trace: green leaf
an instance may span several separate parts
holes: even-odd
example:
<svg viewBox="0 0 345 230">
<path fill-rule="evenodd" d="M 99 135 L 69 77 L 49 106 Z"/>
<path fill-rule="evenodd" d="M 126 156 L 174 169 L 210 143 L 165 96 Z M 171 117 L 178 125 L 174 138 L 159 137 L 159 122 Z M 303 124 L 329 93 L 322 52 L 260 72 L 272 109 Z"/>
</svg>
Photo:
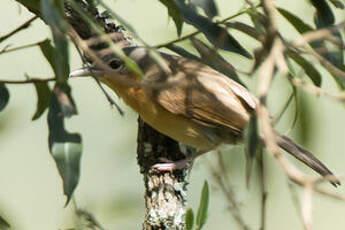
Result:
<svg viewBox="0 0 345 230">
<path fill-rule="evenodd" d="M 49 138 L 49 148 L 50 152 L 54 159 L 58 169 L 60 175 L 63 181 L 63 187 L 64 193 L 67 197 L 66 206 L 70 200 L 77 185 L 79 180 L 80 170 L 80 160 L 82 152 L 82 142 L 80 134 L 76 133 L 70 133 L 65 130 L 64 123 L 64 115 L 62 111 L 65 104 L 61 102 L 68 99 L 68 97 L 57 84 L 55 87 L 51 96 L 51 102 L 49 108 L 48 116 Z"/>
<path fill-rule="evenodd" d="M 317 70 L 311 63 L 295 52 L 289 51 L 288 54 L 288 56 L 304 69 L 305 72 L 316 86 L 321 86 L 321 81 L 322 79 L 320 74 Z"/>
<path fill-rule="evenodd" d="M 0 229 L 3 230 L 9 230 L 11 227 L 9 223 L 1 216 L 0 217 Z"/>
<path fill-rule="evenodd" d="M 339 0 L 330 0 L 330 1 L 335 7 L 340 9 L 344 9 L 345 7 L 344 3 Z"/>
<path fill-rule="evenodd" d="M 192 43 L 193 45 L 197 50 L 200 54 L 202 58 L 202 62 L 208 65 L 232 79 L 241 84 L 244 85 L 239 78 L 235 71 L 234 67 L 213 49 L 209 47 L 204 43 L 198 39 L 194 38 L 191 38 Z"/>
<path fill-rule="evenodd" d="M 165 5 L 168 10 L 168 13 L 169 15 L 173 20 L 175 24 L 177 31 L 178 36 L 180 36 L 182 31 L 183 21 L 183 15 L 182 15 L 178 6 L 174 1 L 166 0 L 158 0 L 164 5 Z"/>
<path fill-rule="evenodd" d="M 32 120 L 35 120 L 39 118 L 49 106 L 50 102 L 51 92 L 49 87 L 47 83 L 45 82 L 35 82 L 34 85 L 36 90 L 37 96 L 37 104 L 36 111 L 32 118 Z"/>
<path fill-rule="evenodd" d="M 192 209 L 188 209 L 186 212 L 185 218 L 186 226 L 186 230 L 191 230 L 193 229 L 194 221 L 194 214 Z"/>
<path fill-rule="evenodd" d="M 62 115 L 65 117 L 70 117 L 73 115 L 77 114 L 77 110 L 75 104 L 75 103 L 71 95 L 71 89 L 68 84 L 57 84 L 54 88 L 54 93 L 57 97 L 61 110 Z"/>
<path fill-rule="evenodd" d="M 214 0 L 191 0 L 190 2 L 196 6 L 198 6 L 202 8 L 207 16 L 210 18 L 212 18 L 218 15 L 218 10 Z"/>
<path fill-rule="evenodd" d="M 265 16 L 261 14 L 254 9 L 250 9 L 249 11 L 248 9 L 248 14 L 257 32 L 259 32 L 261 34 L 265 34 L 265 27 L 263 26 L 265 18 Z"/>
<path fill-rule="evenodd" d="M 258 145 L 260 140 L 258 130 L 257 117 L 253 114 L 252 116 L 251 114 L 250 120 L 248 124 L 247 131 L 247 145 L 250 158 L 254 158 L 256 155 Z"/>
<path fill-rule="evenodd" d="M 229 28 L 235 29 L 242 32 L 251 37 L 254 39 L 259 40 L 257 41 L 261 41 L 264 40 L 260 38 L 260 36 L 263 37 L 261 33 L 259 32 L 253 27 L 247 24 L 240 22 L 237 21 L 233 22 L 227 22 L 226 25 Z"/>
<path fill-rule="evenodd" d="M 0 111 L 1 111 L 5 108 L 8 103 L 10 95 L 8 90 L 4 83 L 0 83 Z"/>
<path fill-rule="evenodd" d="M 192 6 L 186 4 L 182 1 L 174 0 L 174 2 L 178 4 L 182 13 L 184 17 L 185 22 L 192 25 L 200 30 L 213 45 L 218 48 L 236 53 L 248 58 L 252 58 L 251 57 L 250 53 L 243 48 L 237 40 L 228 33 L 228 31 L 219 25 L 211 21 L 209 18 L 199 15 Z"/>
<path fill-rule="evenodd" d="M 205 181 L 203 187 L 200 200 L 199 206 L 196 219 L 196 229 L 199 230 L 201 229 L 206 222 L 207 218 L 208 207 L 209 201 L 209 189 L 207 181 Z"/>
<path fill-rule="evenodd" d="M 312 30 L 314 29 L 309 25 L 307 24 L 301 19 L 292 13 L 282 8 L 277 8 L 278 12 L 288 21 L 289 21 L 292 26 L 301 34 Z"/>
<path fill-rule="evenodd" d="M 48 62 L 53 70 L 56 76 L 57 73 L 55 71 L 56 68 L 54 58 L 56 53 L 55 48 L 51 45 L 51 41 L 48 39 L 45 40 L 39 43 L 39 46 L 41 51 Z"/>
<path fill-rule="evenodd" d="M 23 5 L 29 10 L 35 14 L 39 16 L 40 16 L 41 12 L 40 7 L 40 0 L 15 0 L 18 2 Z"/>
<path fill-rule="evenodd" d="M 201 62 L 203 61 L 197 56 L 189 52 L 183 48 L 174 44 L 170 44 L 166 46 L 164 46 L 168 49 L 186 58 Z"/>
<path fill-rule="evenodd" d="M 63 0 L 45 0 L 41 2 L 41 6 L 42 14 L 44 19 L 50 27 L 53 35 L 53 39 L 55 47 L 53 50 L 53 58 L 52 62 L 55 64 L 52 65 L 57 79 L 57 82 L 62 83 L 66 82 L 70 71 L 69 64 L 68 44 L 63 14 Z"/>
<path fill-rule="evenodd" d="M 253 162 L 257 152 L 259 146 L 258 146 L 260 141 L 257 121 L 257 117 L 253 113 L 250 118 L 250 120 L 245 130 L 246 150 L 246 159 L 246 182 L 248 188 L 252 169 Z"/>
<path fill-rule="evenodd" d="M 314 112 L 315 112 L 312 105 L 308 99 L 308 94 L 304 92 L 300 89 L 298 92 L 298 101 L 297 108 L 298 112 L 297 119 L 298 125 L 296 125 L 296 130 L 298 139 L 302 145 L 308 145 L 312 143 L 313 141 L 312 139 L 315 125 L 317 125 L 314 116 Z"/>
<path fill-rule="evenodd" d="M 317 25 L 317 28 L 321 28 L 329 26 L 333 24 L 334 24 L 335 18 L 331 8 L 325 0 L 311 0 L 312 5 L 317 9 L 316 13 L 314 17 L 315 24 Z"/>
</svg>

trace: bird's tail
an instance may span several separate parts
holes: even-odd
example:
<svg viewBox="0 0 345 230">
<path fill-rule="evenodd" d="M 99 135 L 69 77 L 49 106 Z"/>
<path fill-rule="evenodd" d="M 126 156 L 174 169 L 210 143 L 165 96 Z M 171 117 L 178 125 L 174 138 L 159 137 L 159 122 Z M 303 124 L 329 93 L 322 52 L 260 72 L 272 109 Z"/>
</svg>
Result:
<svg viewBox="0 0 345 230">
<path fill-rule="evenodd" d="M 291 140 L 291 139 L 286 136 L 281 134 L 277 134 L 277 138 L 276 140 L 278 145 L 283 149 L 302 162 L 323 176 L 333 176 L 335 177 L 333 173 L 319 160 L 311 153 Z M 331 180 L 333 181 L 331 183 L 335 186 L 340 185 L 340 182 L 337 180 Z"/>
</svg>

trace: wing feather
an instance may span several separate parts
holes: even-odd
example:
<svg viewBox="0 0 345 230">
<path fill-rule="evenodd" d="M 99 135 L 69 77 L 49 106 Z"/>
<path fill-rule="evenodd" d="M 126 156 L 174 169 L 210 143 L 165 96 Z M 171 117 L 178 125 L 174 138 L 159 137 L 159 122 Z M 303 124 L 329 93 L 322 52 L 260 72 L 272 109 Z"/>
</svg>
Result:
<svg viewBox="0 0 345 230">
<path fill-rule="evenodd" d="M 157 83 L 167 83 L 168 87 L 156 88 L 153 98 L 156 102 L 164 108 L 172 113 L 186 117 L 194 121 L 210 126 L 225 126 L 237 132 L 241 132 L 248 122 L 251 110 L 254 110 L 257 103 L 257 99 L 249 93 L 247 89 L 220 73 L 201 63 L 193 61 L 180 57 L 169 55 L 163 55 L 163 57 L 169 59 L 168 63 L 171 65 L 172 69 L 179 67 L 179 69 L 167 77 L 160 71 L 151 72 L 154 76 L 148 78 L 151 83 L 153 79 Z"/>
</svg>

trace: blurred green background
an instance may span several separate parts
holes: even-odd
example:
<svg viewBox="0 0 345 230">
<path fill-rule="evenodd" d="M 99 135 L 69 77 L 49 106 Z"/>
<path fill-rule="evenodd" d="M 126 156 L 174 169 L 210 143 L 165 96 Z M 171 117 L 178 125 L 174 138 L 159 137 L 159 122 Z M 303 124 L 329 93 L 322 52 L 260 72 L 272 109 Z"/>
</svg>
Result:
<svg viewBox="0 0 345 230">
<path fill-rule="evenodd" d="M 83 153 L 81 165 L 81 177 L 75 195 L 78 206 L 91 212 L 106 229 L 140 229 L 144 214 L 143 183 L 136 161 L 136 150 L 137 116 L 119 100 L 117 101 L 126 112 L 124 118 L 111 108 L 93 79 L 70 79 L 79 114 L 66 121 L 66 129 L 82 133 L 83 140 Z M 62 184 L 53 160 L 48 152 L 46 115 L 42 116 L 38 121 L 32 122 L 31 118 L 35 111 L 36 103 L 36 93 L 33 85 L 8 85 L 11 95 L 8 107 L 0 113 L 0 215 L 10 222 L 15 230 L 65 229 L 73 227 L 73 205 L 63 208 L 65 199 L 63 195 Z M 304 145 L 314 152 L 332 169 L 342 177 L 345 171 L 345 107 L 329 98 L 317 97 L 304 94 L 303 110 L 307 118 L 297 124 L 292 134 L 298 138 L 298 128 L 303 126 L 307 138 L 302 138 Z M 133 26 L 144 40 L 153 45 L 170 40 L 177 36 L 172 20 L 168 20 L 166 8 L 156 0 L 116 0 L 107 3 Z M 282 171 L 271 155 L 265 153 L 265 167 L 268 195 L 267 229 L 274 230 L 303 229 L 299 215 L 294 206 L 288 189 L 287 180 Z M 197 160 L 190 177 L 189 207 L 197 208 L 203 182 L 206 178 L 211 186 L 210 213 L 205 229 L 239 229 L 228 210 L 229 208 L 210 173 L 209 164 L 215 164 L 215 156 L 208 154 Z M 226 164 L 229 171 L 230 182 L 233 186 L 244 218 L 252 229 L 258 229 L 260 217 L 260 191 L 255 172 L 252 177 L 249 191 L 245 185 L 245 160 L 242 146 L 232 148 L 224 147 Z M 54 75 L 37 47 L 24 50 L 0 55 L 0 79 L 23 80 L 25 72 L 32 77 L 50 77 Z M 313 199 L 313 221 L 314 229 L 345 229 L 345 203 L 314 194 Z M 13 0 L 0 0 L 0 35 L 6 34 L 30 17 L 30 13 Z M 30 28 L 14 36 L 6 42 L 14 47 L 43 40 L 50 35 L 48 28 L 37 19 Z M 282 75 L 273 82 L 269 97 L 269 106 L 273 116 L 277 114 L 288 96 L 290 88 Z M 293 12 L 312 24 L 313 10 L 307 1 L 292 0 L 288 1 L 280 0 L 275 4 Z M 245 6 L 243 1 L 217 0 L 221 18 L 234 14 Z M 248 70 L 250 62 L 237 55 L 228 53 L 224 55 L 239 69 Z M 296 32 L 280 17 L 278 26 L 285 36 L 292 39 L 296 38 Z M 258 44 L 238 32 L 231 33 L 249 50 L 253 50 Z M 319 67 L 323 77 L 323 88 L 334 92 L 337 88 L 326 71 Z M 277 128 L 283 132 L 287 130 L 293 118 L 293 109 L 290 108 Z M 72 46 L 71 51 L 71 70 L 81 67 L 81 60 Z M 345 195 L 345 186 L 335 189 L 325 183 L 326 188 Z M 256 79 L 244 78 L 254 93 Z M 337 21 L 345 19 L 344 11 L 336 10 Z M 191 27 L 184 25 L 184 33 L 194 31 Z M 297 163 L 300 168 L 311 174 L 303 165 Z M 248 22 L 248 18 L 244 16 L 237 19 Z M 304 190 L 297 189 L 301 197 Z"/>
</svg>

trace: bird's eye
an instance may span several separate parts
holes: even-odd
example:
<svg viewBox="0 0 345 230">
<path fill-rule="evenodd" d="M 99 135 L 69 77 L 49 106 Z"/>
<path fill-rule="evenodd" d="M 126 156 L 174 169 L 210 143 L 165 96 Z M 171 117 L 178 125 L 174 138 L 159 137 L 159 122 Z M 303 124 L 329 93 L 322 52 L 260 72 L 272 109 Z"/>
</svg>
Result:
<svg viewBox="0 0 345 230">
<path fill-rule="evenodd" d="M 115 59 L 111 61 L 110 60 L 109 65 L 112 69 L 117 70 L 121 67 L 122 67 L 123 63 L 121 60 L 119 60 Z"/>
</svg>

